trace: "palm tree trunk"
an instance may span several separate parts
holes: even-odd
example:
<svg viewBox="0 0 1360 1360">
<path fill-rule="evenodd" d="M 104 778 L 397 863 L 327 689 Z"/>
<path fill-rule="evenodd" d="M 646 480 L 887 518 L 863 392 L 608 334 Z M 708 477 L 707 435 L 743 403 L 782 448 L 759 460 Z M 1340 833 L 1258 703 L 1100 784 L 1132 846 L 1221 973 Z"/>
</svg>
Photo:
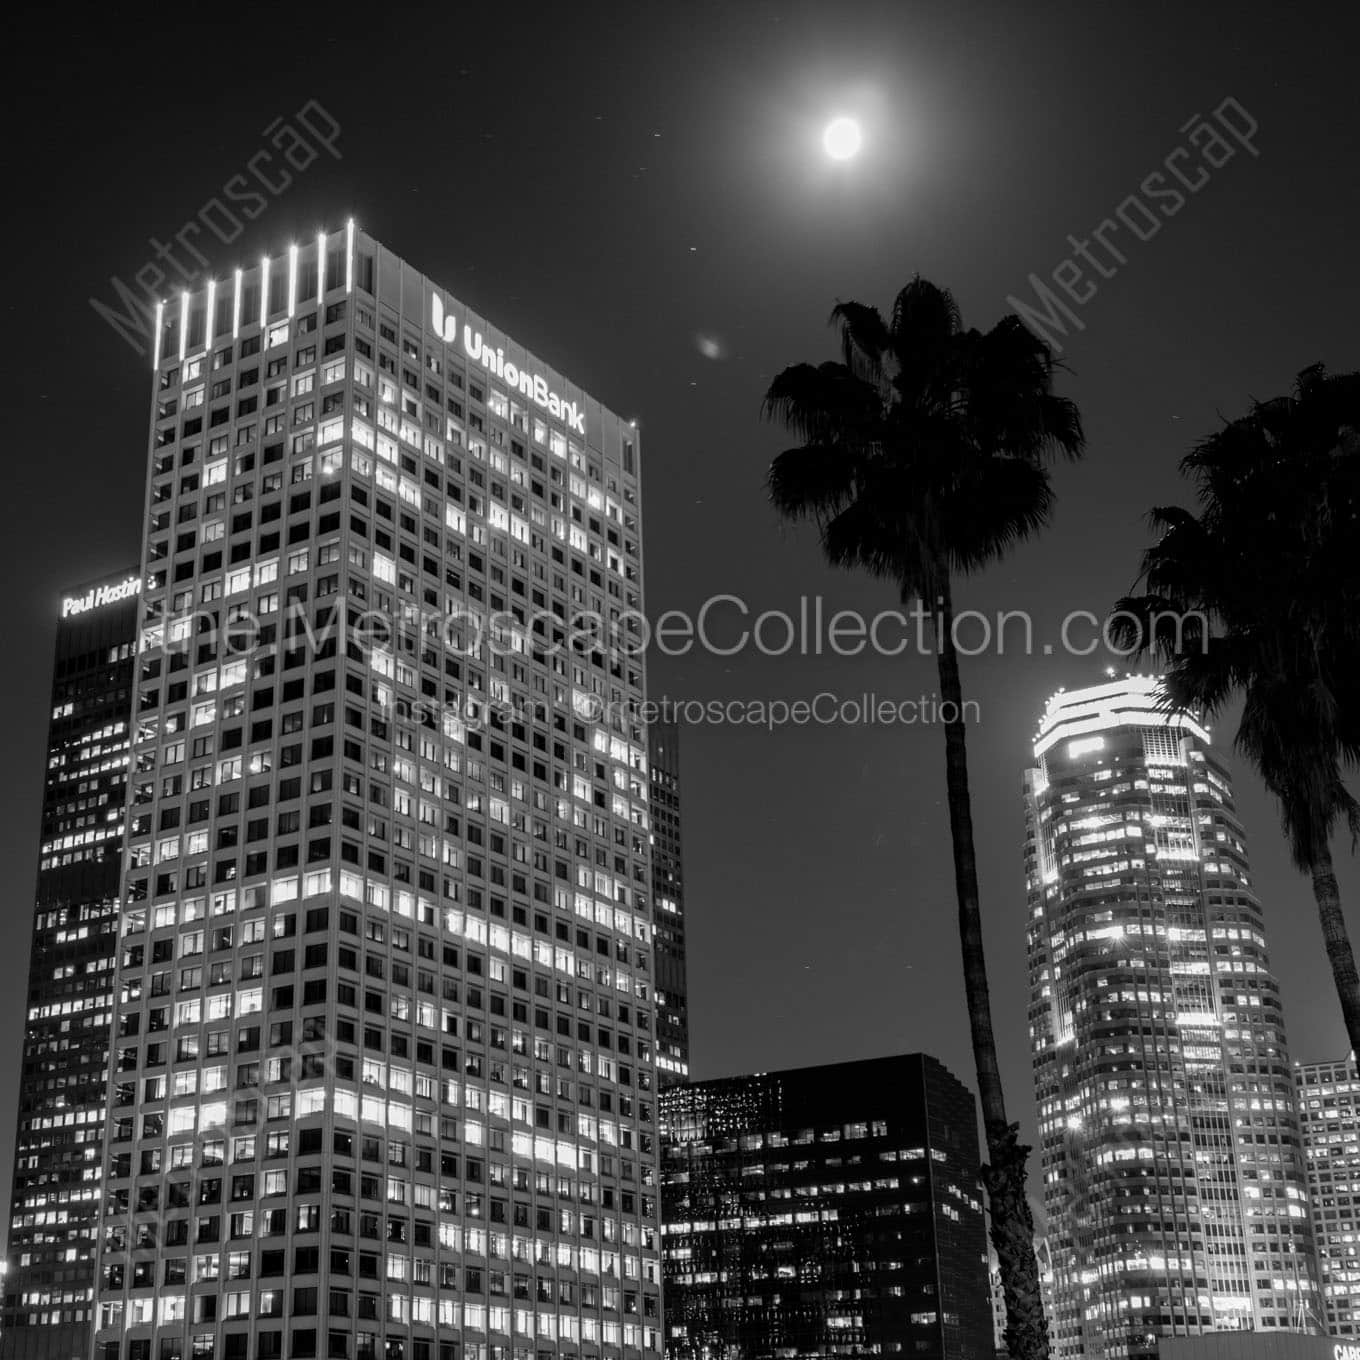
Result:
<svg viewBox="0 0 1360 1360">
<path fill-rule="evenodd" d="M 940 609 L 935 619 L 941 707 L 945 715 L 946 777 L 966 998 L 989 1163 L 980 1169 L 989 1200 L 991 1241 L 996 1250 L 1006 1309 L 1005 1343 L 1012 1360 L 1047 1360 L 1050 1350 L 1035 1249 L 1033 1219 L 1026 1192 L 1026 1161 L 1030 1149 L 1019 1142 L 1018 1126 L 1007 1119 L 992 1021 L 980 909 L 967 765 L 966 731 L 958 657 L 952 636 L 953 618 L 951 590 L 947 572 L 940 571 Z"/>
<path fill-rule="evenodd" d="M 1338 885 L 1328 844 L 1324 842 L 1313 854 L 1310 870 L 1325 946 L 1341 1005 L 1352 1053 L 1360 1058 L 1360 977 L 1347 932 Z"/>
</svg>

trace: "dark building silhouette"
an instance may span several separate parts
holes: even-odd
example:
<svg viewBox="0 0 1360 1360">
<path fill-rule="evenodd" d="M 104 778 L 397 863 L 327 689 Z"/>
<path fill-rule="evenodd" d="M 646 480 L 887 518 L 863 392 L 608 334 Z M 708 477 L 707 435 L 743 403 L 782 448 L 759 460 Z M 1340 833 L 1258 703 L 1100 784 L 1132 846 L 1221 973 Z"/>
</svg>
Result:
<svg viewBox="0 0 1360 1360">
<path fill-rule="evenodd" d="M 689 1040 L 687 998 L 685 917 L 680 810 L 679 727 L 673 720 L 649 724 L 648 734 L 652 845 L 652 883 L 655 908 L 656 1024 L 658 1081 L 663 1086 L 689 1078 Z"/>
<path fill-rule="evenodd" d="M 113 999 L 118 895 L 130 743 L 129 724 L 139 580 L 132 572 L 80 589 L 63 598 L 56 642 L 21 1080 L 17 1098 L 17 1129 L 0 1354 L 20 1360 L 63 1360 L 88 1354 L 100 1185 L 100 1141 L 106 1109 L 108 1038 Z"/>
<path fill-rule="evenodd" d="M 975 1103 L 970 1091 L 931 1056 L 913 1054 L 673 1086 L 662 1094 L 664 1258 L 666 1353 L 673 1360 L 899 1354 L 943 1360 L 992 1360 L 992 1338 Z"/>
</svg>

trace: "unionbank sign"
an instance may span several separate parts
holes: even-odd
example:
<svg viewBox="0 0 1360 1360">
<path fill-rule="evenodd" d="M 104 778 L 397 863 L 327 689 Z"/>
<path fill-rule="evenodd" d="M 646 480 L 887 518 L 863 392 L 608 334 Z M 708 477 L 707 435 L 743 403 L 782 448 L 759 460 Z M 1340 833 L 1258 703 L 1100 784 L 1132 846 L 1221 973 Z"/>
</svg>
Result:
<svg viewBox="0 0 1360 1360">
<path fill-rule="evenodd" d="M 574 401 L 567 401 L 549 387 L 547 381 L 542 375 L 520 369 L 515 363 L 505 360 L 503 349 L 490 347 L 481 334 L 465 321 L 462 330 L 463 347 L 469 359 L 480 364 L 489 372 L 584 437 L 586 432 L 584 413 Z M 446 311 L 439 293 L 432 293 L 432 326 L 447 345 L 454 345 L 459 337 L 456 317 Z"/>
<path fill-rule="evenodd" d="M 87 613 L 105 606 L 122 602 L 141 592 L 141 579 L 137 576 L 130 576 L 123 581 L 92 587 L 81 595 L 63 597 L 60 617 L 64 619 Z"/>
</svg>

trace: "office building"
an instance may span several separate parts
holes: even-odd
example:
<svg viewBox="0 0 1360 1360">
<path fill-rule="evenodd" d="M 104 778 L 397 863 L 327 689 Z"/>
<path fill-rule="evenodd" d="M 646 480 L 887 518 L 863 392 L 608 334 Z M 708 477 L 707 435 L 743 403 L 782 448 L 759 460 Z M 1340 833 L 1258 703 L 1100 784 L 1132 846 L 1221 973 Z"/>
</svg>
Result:
<svg viewBox="0 0 1360 1360">
<path fill-rule="evenodd" d="M 932 1057 L 916 1054 L 678 1085 L 662 1092 L 666 1353 L 670 1360 L 716 1360 L 902 1354 L 941 1360 L 991 1360 L 993 1350 L 975 1104 L 972 1094 Z"/>
<path fill-rule="evenodd" d="M 642 609 L 638 442 L 635 429 L 351 224 L 169 302 L 157 313 L 129 829 L 120 926 L 94 1356 L 122 1360 L 504 1360 L 655 1353 L 660 1344 L 651 864 L 642 661 L 607 631 Z"/>
<path fill-rule="evenodd" d="M 1296 1063 L 1294 1069 L 1303 1137 L 1327 1331 L 1335 1337 L 1360 1338 L 1360 1070 L 1354 1054 L 1334 1062 Z"/>
<path fill-rule="evenodd" d="M 649 723 L 648 742 L 651 797 L 653 898 L 655 911 L 657 1066 L 661 1086 L 689 1079 L 689 1049 L 684 886 L 682 856 L 679 726 L 674 720 Z"/>
<path fill-rule="evenodd" d="M 1227 771 L 1205 728 L 1190 715 L 1166 716 L 1155 678 L 1130 677 L 1052 697 L 1042 715 L 1025 783 L 1030 1029 L 1055 1301 L 1050 1323 L 1056 1357 L 1152 1357 L 1160 1335 L 1225 1330 L 1320 1332 L 1320 1302 L 1301 1139 L 1278 986 L 1270 969 L 1263 909 L 1251 886 L 1244 836 Z"/>
<path fill-rule="evenodd" d="M 72 590 L 61 600 L 58 615 L 22 1058 L 16 1101 L 17 1121 L 0 1355 L 13 1360 L 83 1360 L 88 1354 L 92 1316 L 101 1165 L 100 1142 L 106 1107 L 109 1024 L 113 1003 L 118 907 L 130 741 L 129 727 L 139 584 L 134 570 Z"/>
</svg>

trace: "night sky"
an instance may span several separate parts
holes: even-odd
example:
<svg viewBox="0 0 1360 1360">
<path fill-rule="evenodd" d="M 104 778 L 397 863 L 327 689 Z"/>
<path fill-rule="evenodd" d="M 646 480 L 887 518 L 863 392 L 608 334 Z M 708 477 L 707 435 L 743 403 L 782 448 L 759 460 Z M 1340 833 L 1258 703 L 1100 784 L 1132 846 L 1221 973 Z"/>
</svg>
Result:
<svg viewBox="0 0 1360 1360">
<path fill-rule="evenodd" d="M 143 498 L 150 366 L 89 305 L 135 275 L 268 141 L 263 129 L 315 100 L 339 123 L 338 160 L 322 150 L 231 244 L 197 238 L 216 275 L 354 217 L 393 250 L 642 428 L 647 612 L 692 611 L 717 593 L 796 614 L 802 594 L 870 612 L 895 604 L 891 589 L 822 568 L 813 532 L 780 527 L 762 484 L 782 435 L 759 420 L 764 387 L 785 363 L 833 357 L 826 315 L 839 297 L 887 305 L 915 271 L 955 291 L 968 322 L 986 328 L 1064 258 L 1188 137 L 1181 126 L 1233 97 L 1259 124 L 1255 158 L 1242 148 L 1147 242 L 1119 237 L 1126 259 L 1083 308 L 1061 354 L 1089 436 L 1087 460 L 1057 471 L 1058 513 L 1045 537 L 955 593 L 962 608 L 1031 611 L 1040 645 L 1072 609 L 1102 614 L 1133 583 L 1149 505 L 1186 497 L 1175 467 L 1193 441 L 1318 360 L 1337 371 L 1360 369 L 1360 143 L 1354 74 L 1360 19 L 1352 6 L 727 3 L 383 7 L 359 23 L 340 10 L 235 10 L 199 29 L 123 10 L 99 23 L 52 5 L 12 52 L 5 299 L 12 410 L 4 562 L 8 616 L 0 860 L 8 932 L 0 972 L 0 1190 L 7 1202 L 53 634 L 61 589 L 137 559 Z M 955 922 L 940 729 L 928 727 L 709 728 L 686 730 L 682 750 L 693 1074 L 699 1077 L 925 1048 L 973 1085 Z M 1026 1037 L 1021 779 L 1036 718 L 1053 688 L 1097 682 L 1109 658 L 1005 654 L 964 661 L 964 690 L 981 705 L 969 752 L 994 1005 L 1011 1110 L 1034 1136 Z M 1290 867 L 1270 799 L 1240 765 L 1236 782 L 1296 1059 L 1334 1058 L 1346 1047 L 1307 882 Z M 931 694 L 934 658 L 760 657 L 650 658 L 651 694 L 684 699 Z M 821 127 L 842 112 L 862 119 L 864 154 L 835 166 L 820 151 Z M 1338 845 L 1352 936 L 1360 936 L 1360 872 Z"/>
</svg>

